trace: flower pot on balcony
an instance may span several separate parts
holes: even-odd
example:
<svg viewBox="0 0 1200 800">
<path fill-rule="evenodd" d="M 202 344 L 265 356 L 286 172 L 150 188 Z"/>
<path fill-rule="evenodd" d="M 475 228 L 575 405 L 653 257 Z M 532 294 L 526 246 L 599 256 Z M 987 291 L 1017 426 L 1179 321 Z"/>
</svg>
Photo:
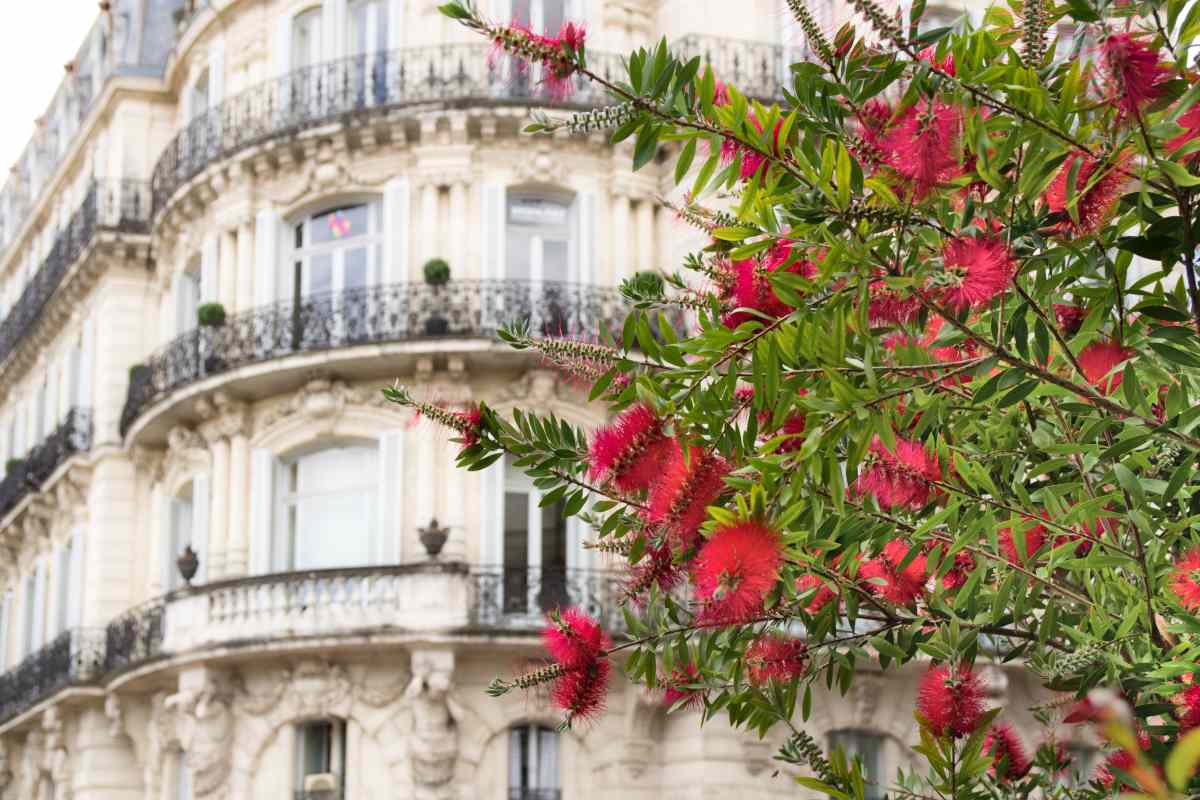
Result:
<svg viewBox="0 0 1200 800">
<path fill-rule="evenodd" d="M 186 585 L 190 586 L 192 580 L 197 573 L 199 565 L 199 560 L 197 555 L 190 545 L 187 545 L 176 561 L 177 568 Z"/>
<path fill-rule="evenodd" d="M 428 336 L 444 336 L 448 334 L 449 330 L 449 320 L 435 312 L 425 322 L 425 334 Z"/>
<path fill-rule="evenodd" d="M 449 528 L 439 526 L 437 519 L 433 518 L 428 527 L 418 529 L 420 539 L 430 558 L 436 558 L 442 551 L 448 539 Z"/>
<path fill-rule="evenodd" d="M 25 466 L 25 462 L 24 459 L 12 458 L 5 461 L 5 475 L 14 475 L 23 471 Z"/>
</svg>

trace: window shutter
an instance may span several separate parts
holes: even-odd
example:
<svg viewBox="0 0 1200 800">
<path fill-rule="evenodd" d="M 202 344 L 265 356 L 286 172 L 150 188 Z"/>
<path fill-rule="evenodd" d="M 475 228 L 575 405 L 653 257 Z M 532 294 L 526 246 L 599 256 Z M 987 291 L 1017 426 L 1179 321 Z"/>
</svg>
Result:
<svg viewBox="0 0 1200 800">
<path fill-rule="evenodd" d="M 403 24 L 405 20 L 404 5 L 404 0 L 387 0 L 388 12 L 388 48 L 394 50 L 403 46 L 404 40 Z"/>
<path fill-rule="evenodd" d="M 481 209 L 482 255 L 481 278 L 485 280 L 502 278 L 505 273 L 505 202 L 506 194 L 504 184 L 488 183 L 481 186 Z"/>
<path fill-rule="evenodd" d="M 46 640 L 46 609 L 47 587 L 47 569 L 45 560 L 41 560 L 38 564 L 35 574 L 34 587 L 34 600 L 32 622 L 31 651 L 43 646 Z"/>
<path fill-rule="evenodd" d="M 383 200 L 383 261 L 380 278 L 380 282 L 385 284 L 409 280 L 409 264 L 410 186 L 407 178 L 394 178 L 385 184 Z"/>
<path fill-rule="evenodd" d="M 223 37 L 219 37 L 210 44 L 208 55 L 208 96 L 209 108 L 214 107 L 224 99 L 225 67 L 225 43 Z M 193 115 L 201 113 L 204 109 L 193 109 Z"/>
<path fill-rule="evenodd" d="M 159 483 L 154 494 L 155 506 L 152 510 L 158 531 L 159 573 L 159 584 L 162 592 L 171 591 L 175 569 L 174 561 L 179 554 L 174 552 L 175 534 L 174 528 L 175 520 L 173 509 L 174 498 L 170 497 L 165 490 L 165 486 Z"/>
<path fill-rule="evenodd" d="M 218 235 L 212 232 L 203 239 L 201 250 L 200 303 L 216 302 L 218 295 Z"/>
<path fill-rule="evenodd" d="M 580 24 L 586 25 L 589 20 L 590 4 L 589 0 L 567 0 L 566 9 L 566 20 Z M 551 35 L 557 35 L 557 31 L 546 32 Z"/>
<path fill-rule="evenodd" d="M 280 231 L 279 213 L 272 207 L 266 207 L 257 212 L 255 226 L 255 255 L 254 298 L 255 304 L 260 306 L 271 304 L 277 299 L 276 278 L 279 269 L 278 258 Z"/>
<path fill-rule="evenodd" d="M 206 474 L 198 474 L 193 479 L 193 522 L 192 531 L 193 541 L 192 546 L 199 559 L 199 566 L 194 582 L 203 584 L 207 579 L 207 563 L 209 550 L 210 488 L 210 476 Z"/>
<path fill-rule="evenodd" d="M 275 502 L 274 469 L 273 455 L 268 449 L 256 448 L 251 453 L 250 548 L 250 574 L 265 574 L 271 571 L 271 554 L 273 534 L 273 507 Z"/>
<path fill-rule="evenodd" d="M 272 50 L 273 58 L 273 73 L 277 76 L 282 76 L 290 70 L 291 64 L 291 56 L 290 51 L 293 19 L 291 15 L 284 14 L 279 17 L 276 23 L 275 40 Z M 286 91 L 282 94 L 286 97 Z M 285 85 L 280 87 L 286 89 Z"/>
<path fill-rule="evenodd" d="M 52 638 L 67 628 L 67 599 L 69 591 L 69 575 L 70 543 L 54 547 L 53 558 L 53 568 L 51 576 L 51 593 L 52 603 L 48 638 Z"/>
<path fill-rule="evenodd" d="M 69 599 L 68 618 L 68 626 L 73 628 L 81 625 L 83 618 L 83 604 L 84 594 L 83 590 L 85 575 L 85 557 L 86 539 L 82 529 L 76 529 L 71 536 L 70 565 L 69 564 L 70 586 L 67 593 Z"/>
<path fill-rule="evenodd" d="M 9 646 L 10 642 L 9 633 L 12 623 L 12 592 L 6 592 L 0 605 L 0 670 L 6 670 L 9 662 Z"/>
<path fill-rule="evenodd" d="M 589 192 L 583 192 L 578 195 L 576 202 L 576 227 L 574 232 L 576 239 L 576 253 L 573 274 L 574 281 L 587 285 L 595 283 L 595 258 L 597 219 L 597 211 L 596 194 Z"/>
<path fill-rule="evenodd" d="M 503 538 L 504 522 L 503 518 L 504 478 L 504 467 L 505 459 L 501 458 L 482 471 L 483 496 L 482 501 L 483 540 L 481 544 L 481 560 L 484 566 L 500 566 L 503 561 Z"/>
<path fill-rule="evenodd" d="M 379 480 L 376 494 L 379 510 L 378 562 L 386 564 L 399 563 L 402 556 L 403 510 L 400 500 L 403 496 L 404 478 L 404 429 L 386 431 L 380 438 L 379 449 Z M 418 520 L 418 524 L 425 525 L 426 521 Z"/>
<path fill-rule="evenodd" d="M 79 396 L 76 400 L 76 405 L 82 408 L 90 408 L 92 404 L 92 395 L 91 376 L 94 353 L 94 335 L 95 327 L 94 322 L 90 317 L 84 324 L 81 337 L 80 348 L 78 387 Z"/>
</svg>

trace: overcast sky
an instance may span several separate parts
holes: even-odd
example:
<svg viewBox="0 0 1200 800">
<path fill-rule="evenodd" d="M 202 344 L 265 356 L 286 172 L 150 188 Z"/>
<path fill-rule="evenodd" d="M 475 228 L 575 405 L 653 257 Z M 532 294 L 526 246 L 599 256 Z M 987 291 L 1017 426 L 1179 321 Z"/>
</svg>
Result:
<svg viewBox="0 0 1200 800">
<path fill-rule="evenodd" d="M 97 0 L 38 0 L 22 4 L 21 10 L 9 9 L 5 24 L 0 24 L 0 75 L 6 76 L 0 94 L 4 109 L 0 117 L 0 185 L 7 177 L 9 168 L 17 159 L 33 132 L 33 120 L 45 111 L 64 73 L 63 65 L 73 57 L 98 13 Z"/>
</svg>

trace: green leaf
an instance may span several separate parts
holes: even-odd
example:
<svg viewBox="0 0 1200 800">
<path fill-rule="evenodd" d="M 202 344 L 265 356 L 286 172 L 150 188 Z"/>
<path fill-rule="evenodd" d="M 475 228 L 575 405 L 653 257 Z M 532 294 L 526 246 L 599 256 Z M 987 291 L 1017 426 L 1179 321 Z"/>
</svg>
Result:
<svg viewBox="0 0 1200 800">
<path fill-rule="evenodd" d="M 685 145 L 677 161 L 674 173 L 674 183 L 680 184 L 690 168 L 696 152 L 697 139 L 691 139 Z"/>
<path fill-rule="evenodd" d="M 1200 728 L 1189 732 L 1180 739 L 1167 757 L 1165 764 L 1165 772 L 1170 785 L 1177 791 L 1183 791 L 1186 787 L 1200 765 Z"/>
</svg>

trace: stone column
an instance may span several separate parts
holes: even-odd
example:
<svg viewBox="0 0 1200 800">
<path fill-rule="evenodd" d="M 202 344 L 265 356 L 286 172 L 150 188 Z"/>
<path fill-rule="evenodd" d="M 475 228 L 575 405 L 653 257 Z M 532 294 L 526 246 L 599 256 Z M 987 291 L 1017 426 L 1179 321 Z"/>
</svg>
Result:
<svg viewBox="0 0 1200 800">
<path fill-rule="evenodd" d="M 225 576 L 232 577 L 245 575 L 248 567 L 248 540 L 249 522 L 248 509 L 250 478 L 250 461 L 248 436 L 244 425 L 238 425 L 229 437 L 229 519 L 227 530 L 225 561 Z"/>
<path fill-rule="evenodd" d="M 657 266 L 655 256 L 654 217 L 654 207 L 651 198 L 643 196 L 639 201 L 637 207 L 637 219 L 636 254 L 634 262 L 638 271 L 652 270 Z"/>
<path fill-rule="evenodd" d="M 438 197 L 438 186 L 432 178 L 426 178 L 427 182 L 421 187 L 420 226 L 418 230 L 422 232 L 420 236 L 422 256 L 421 266 L 430 259 L 443 256 L 437 250 L 440 243 L 436 233 L 439 229 L 437 225 Z"/>
<path fill-rule="evenodd" d="M 235 309 L 239 312 L 245 311 L 252 307 L 254 302 L 254 274 L 255 270 L 254 255 L 254 228 L 252 220 L 247 220 L 238 227 L 237 238 L 237 257 L 236 302 Z"/>
<path fill-rule="evenodd" d="M 142 771 L 138 766 L 132 741 L 118 731 L 114 736 L 113 725 L 99 704 L 94 707 L 86 707 L 80 712 L 77 733 L 73 740 L 75 755 L 69 796 L 77 800 L 144 800 L 145 794 Z"/>
<path fill-rule="evenodd" d="M 468 179 L 465 175 L 454 179 L 450 186 L 449 193 L 449 226 L 443 229 L 453 231 L 462 229 L 458 226 L 466 226 L 467 214 L 467 193 Z M 447 257 L 451 264 L 452 276 L 456 274 L 462 276 L 466 274 L 467 244 L 466 235 L 449 235 L 449 251 Z"/>
<path fill-rule="evenodd" d="M 608 282 L 617 283 L 620 278 L 630 274 L 631 270 L 629 264 L 632 244 L 630 233 L 631 209 L 629 195 L 618 188 L 612 192 L 612 233 L 609 264 L 600 266 L 608 269 Z"/>
<path fill-rule="evenodd" d="M 238 271 L 237 254 L 237 243 L 234 230 L 221 231 L 218 240 L 218 295 L 219 301 L 225 308 L 227 313 L 231 313 L 236 309 Z"/>
<path fill-rule="evenodd" d="M 245 571 L 245 557 L 248 469 L 248 445 L 246 441 L 248 414 L 246 406 L 233 400 L 223 392 L 216 392 L 211 400 L 201 399 L 197 404 L 197 411 L 204 420 L 199 429 L 209 447 L 212 463 L 207 580 L 213 581 L 229 574 L 231 556 Z M 239 438 L 239 474 L 232 472 L 231 441 Z M 240 559 L 230 553 L 231 544 L 241 549 Z"/>
</svg>

